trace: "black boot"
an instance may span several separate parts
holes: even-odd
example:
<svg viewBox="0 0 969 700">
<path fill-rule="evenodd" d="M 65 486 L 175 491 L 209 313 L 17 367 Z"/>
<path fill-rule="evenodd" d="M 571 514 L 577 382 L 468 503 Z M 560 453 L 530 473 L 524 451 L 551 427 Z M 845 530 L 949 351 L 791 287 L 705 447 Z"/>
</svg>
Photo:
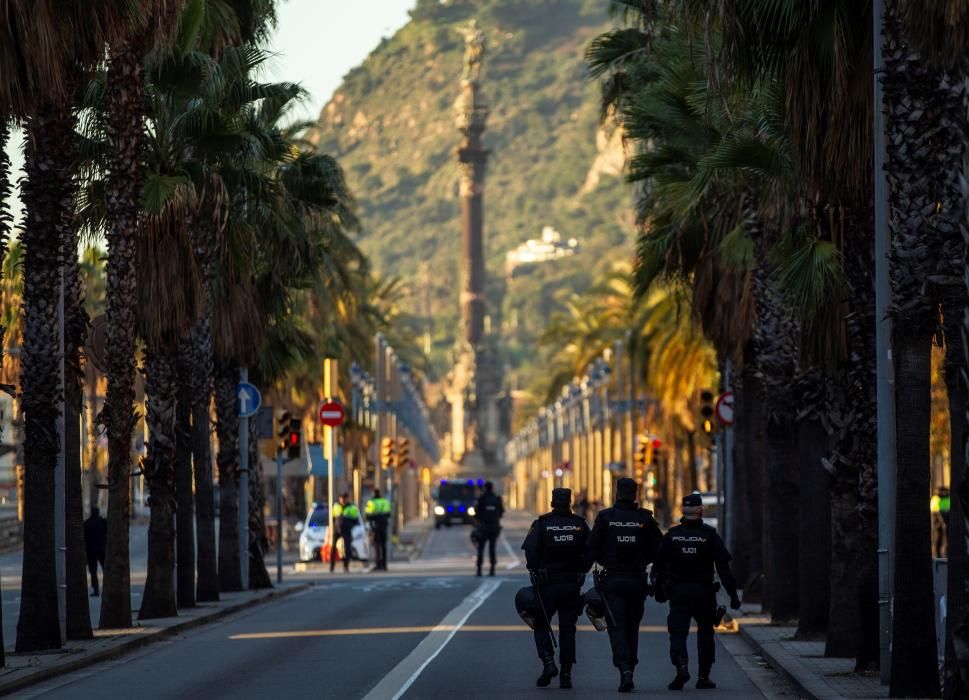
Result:
<svg viewBox="0 0 969 700">
<path fill-rule="evenodd" d="M 716 685 L 710 678 L 710 668 L 700 669 L 696 686 L 697 689 L 715 689 Z"/>
<path fill-rule="evenodd" d="M 571 674 L 572 663 L 561 663 L 560 684 L 560 688 L 568 689 L 573 688 Z"/>
<path fill-rule="evenodd" d="M 686 662 L 681 662 L 676 665 L 677 673 L 675 679 L 667 686 L 671 690 L 682 690 L 691 677 L 688 670 L 688 666 Z"/>
<path fill-rule="evenodd" d="M 547 659 L 543 659 L 543 670 L 536 682 L 537 687 L 546 687 L 551 683 L 551 679 L 559 675 L 559 671 L 555 664 L 553 659 L 549 658 Z"/>
<path fill-rule="evenodd" d="M 634 675 L 632 669 L 626 668 L 628 669 L 620 669 L 620 684 L 618 688 L 618 692 L 628 693 L 634 689 Z"/>
<path fill-rule="evenodd" d="M 480 564 L 478 565 L 477 566 L 476 575 L 477 577 L 481 577 L 482 575 L 482 568 Z"/>
<path fill-rule="evenodd" d="M 492 564 L 490 569 L 490 573 L 489 576 L 495 576 L 495 566 L 496 565 Z"/>
</svg>

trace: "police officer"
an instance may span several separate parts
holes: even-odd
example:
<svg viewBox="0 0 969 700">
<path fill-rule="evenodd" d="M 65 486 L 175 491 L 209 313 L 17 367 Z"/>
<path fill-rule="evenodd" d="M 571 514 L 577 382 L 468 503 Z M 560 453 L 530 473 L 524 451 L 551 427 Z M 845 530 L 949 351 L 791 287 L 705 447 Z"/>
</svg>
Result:
<svg viewBox="0 0 969 700">
<path fill-rule="evenodd" d="M 671 660 L 676 669 L 676 676 L 668 687 L 672 690 L 681 690 L 689 679 L 687 641 L 691 618 L 697 622 L 697 638 L 699 675 L 696 685 L 697 689 L 711 689 L 717 687 L 710 677 L 710 671 L 715 659 L 714 628 L 717 616 L 716 590 L 713 579 L 715 567 L 722 584 L 730 596 L 731 609 L 739 609 L 740 603 L 736 589 L 736 583 L 729 566 L 731 557 L 717 531 L 702 521 L 703 508 L 701 495 L 695 492 L 683 498 L 681 523 L 668 531 L 661 543 L 653 571 L 656 581 L 657 599 L 670 598 L 668 621 Z"/>
<path fill-rule="evenodd" d="M 365 506 L 365 515 L 371 527 L 374 549 L 375 570 L 387 571 L 386 549 L 391 505 L 388 499 L 382 497 L 379 489 L 375 489 L 372 497 Z"/>
<path fill-rule="evenodd" d="M 559 619 L 559 661 L 561 665 L 560 688 L 572 688 L 571 669 L 576 660 L 575 642 L 576 622 L 582 608 L 581 585 L 585 574 L 591 564 L 585 557 L 589 529 L 585 519 L 571 512 L 571 489 L 559 488 L 553 490 L 551 502 L 552 511 L 541 516 L 533 522 L 522 546 L 542 612 L 535 621 L 533 637 L 544 668 L 535 685 L 545 688 L 559 672 L 555 665 L 550 620 L 557 612 Z"/>
<path fill-rule="evenodd" d="M 339 496 L 339 502 L 334 505 L 333 516 L 334 535 L 331 539 L 331 546 L 330 571 L 333 572 L 335 568 L 337 547 L 337 541 L 342 539 L 344 551 L 343 561 L 344 569 L 348 573 L 352 554 L 352 532 L 359 522 L 359 510 L 349 499 L 348 494 L 344 493 Z"/>
<path fill-rule="evenodd" d="M 496 558 L 496 541 L 501 531 L 500 522 L 504 512 L 503 503 L 501 497 L 495 494 L 493 483 L 489 481 L 484 484 L 484 491 L 479 497 L 475 506 L 475 516 L 480 534 L 477 543 L 477 568 L 476 575 L 481 577 L 485 543 L 488 543 L 490 560 L 490 576 L 495 576 Z"/>
<path fill-rule="evenodd" d="M 601 510 L 595 521 L 589 540 L 587 562 L 597 561 L 603 568 L 598 585 L 604 604 L 614 664 L 620 672 L 619 692 L 631 692 L 634 687 L 634 670 L 637 663 L 639 628 L 643 616 L 648 588 L 646 573 L 647 566 L 654 560 L 662 535 L 658 525 L 649 510 L 639 507 L 637 501 L 638 485 L 633 479 L 623 478 L 618 480 L 616 488 L 617 499 L 613 507 Z"/>
</svg>

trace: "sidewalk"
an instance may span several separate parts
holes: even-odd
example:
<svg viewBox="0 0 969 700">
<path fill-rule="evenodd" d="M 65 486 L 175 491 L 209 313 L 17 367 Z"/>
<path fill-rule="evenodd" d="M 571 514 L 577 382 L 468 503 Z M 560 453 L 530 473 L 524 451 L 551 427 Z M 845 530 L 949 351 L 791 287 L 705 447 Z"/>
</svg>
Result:
<svg viewBox="0 0 969 700">
<path fill-rule="evenodd" d="M 737 624 L 740 636 L 757 651 L 767 662 L 790 680 L 805 697 L 815 700 L 838 700 L 888 697 L 888 687 L 881 685 L 877 675 L 861 675 L 853 672 L 854 659 L 824 658 L 824 641 L 794 641 L 795 627 L 773 626 L 769 624 L 769 617 L 758 612 L 744 612 L 732 620 Z"/>
<path fill-rule="evenodd" d="M 104 661 L 120 656 L 142 646 L 179 634 L 196 627 L 213 622 L 238 611 L 308 589 L 310 585 L 306 583 L 285 583 L 273 589 L 249 592 L 223 593 L 219 602 L 199 604 L 196 608 L 180 611 L 178 617 L 152 620 L 127 629 L 109 630 L 95 630 L 94 640 L 70 641 L 60 650 L 23 654 L 6 653 L 6 667 L 0 669 L 0 695 L 5 695 L 30 685 Z"/>
</svg>

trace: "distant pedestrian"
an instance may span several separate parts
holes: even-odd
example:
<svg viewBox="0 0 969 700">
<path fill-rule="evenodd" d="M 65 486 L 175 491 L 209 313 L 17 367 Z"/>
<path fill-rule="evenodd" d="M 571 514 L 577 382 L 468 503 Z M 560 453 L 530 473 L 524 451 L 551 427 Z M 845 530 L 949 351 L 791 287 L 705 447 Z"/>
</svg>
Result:
<svg viewBox="0 0 969 700">
<path fill-rule="evenodd" d="M 338 503 L 333 505 L 333 526 L 334 532 L 331 537 L 330 566 L 330 572 L 334 571 L 338 551 L 337 543 L 341 538 L 343 541 L 343 562 L 344 570 L 348 573 L 353 550 L 353 530 L 359 523 L 359 509 L 349 499 L 348 493 L 340 494 Z"/>
<path fill-rule="evenodd" d="M 583 491 L 577 495 L 575 504 L 573 510 L 575 514 L 584 519 L 588 519 L 590 504 L 585 492 Z"/>
<path fill-rule="evenodd" d="M 100 564 L 103 573 L 105 559 L 107 527 L 106 519 L 100 516 L 99 507 L 92 507 L 90 516 L 84 524 L 83 529 L 85 547 L 92 588 L 92 597 L 100 596 L 100 589 L 98 575 L 98 565 Z"/>
<path fill-rule="evenodd" d="M 375 489 L 372 497 L 365 506 L 365 514 L 371 528 L 374 550 L 375 570 L 386 571 L 387 567 L 386 551 L 391 507 L 390 501 L 382 497 L 379 489 Z"/>
<path fill-rule="evenodd" d="M 495 576 L 496 560 L 496 541 L 500 533 L 500 522 L 504 512 L 503 503 L 501 497 L 495 494 L 492 481 L 487 481 L 484 486 L 484 491 L 479 498 L 475 507 L 475 517 L 480 534 L 477 544 L 477 566 L 476 575 L 481 577 L 485 543 L 489 546 L 490 566 L 490 576 Z"/>
<path fill-rule="evenodd" d="M 687 641 L 691 620 L 696 620 L 699 674 L 696 685 L 697 689 L 711 689 L 716 687 L 709 674 L 715 659 L 714 627 L 719 616 L 713 578 L 715 569 L 730 598 L 731 609 L 739 609 L 741 604 L 729 564 L 731 557 L 717 531 L 702 521 L 703 508 L 701 495 L 695 492 L 684 497 L 682 504 L 683 517 L 681 523 L 668 531 L 660 544 L 653 570 L 656 600 L 661 601 L 669 600 L 668 630 L 670 637 L 670 658 L 676 669 L 676 676 L 668 686 L 670 690 L 681 690 L 689 679 Z"/>
</svg>

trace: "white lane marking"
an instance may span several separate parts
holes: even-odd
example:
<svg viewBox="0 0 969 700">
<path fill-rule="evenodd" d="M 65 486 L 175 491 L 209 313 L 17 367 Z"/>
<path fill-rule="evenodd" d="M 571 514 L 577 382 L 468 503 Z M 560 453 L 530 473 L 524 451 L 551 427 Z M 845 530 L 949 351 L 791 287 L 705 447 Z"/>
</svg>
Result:
<svg viewBox="0 0 969 700">
<path fill-rule="evenodd" d="M 440 653 L 471 616 L 491 595 L 503 582 L 499 579 L 485 581 L 461 603 L 447 614 L 435 628 L 421 642 L 418 646 L 393 669 L 365 696 L 364 700 L 399 700 L 419 677 L 423 671 Z"/>
<path fill-rule="evenodd" d="M 520 566 L 520 560 L 518 556 L 507 541 L 503 533 L 500 537 L 500 539 L 509 557 L 513 559 L 513 561 L 505 566 L 505 570 L 510 570 Z"/>
</svg>

